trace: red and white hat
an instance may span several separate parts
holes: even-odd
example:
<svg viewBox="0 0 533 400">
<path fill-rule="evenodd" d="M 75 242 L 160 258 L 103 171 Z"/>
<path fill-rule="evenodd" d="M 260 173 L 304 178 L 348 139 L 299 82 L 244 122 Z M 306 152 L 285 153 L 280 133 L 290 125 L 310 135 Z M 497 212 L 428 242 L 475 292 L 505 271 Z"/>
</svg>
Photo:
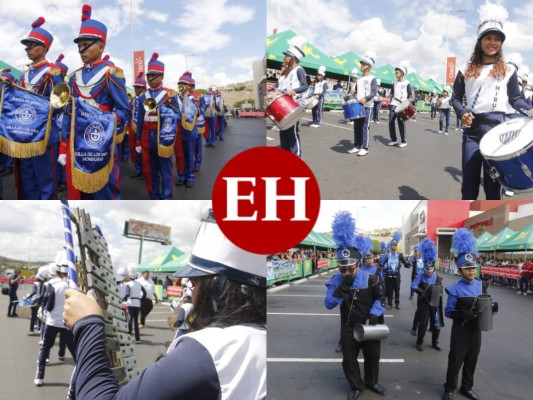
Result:
<svg viewBox="0 0 533 400">
<path fill-rule="evenodd" d="M 187 71 L 183 73 L 183 74 L 179 79 L 178 84 L 181 83 L 190 85 L 194 85 L 195 83 L 194 79 L 192 77 L 192 73 L 188 71 Z"/>
<path fill-rule="evenodd" d="M 78 37 L 74 38 L 74 42 L 77 43 L 82 40 L 87 39 L 101 39 L 105 44 L 107 36 L 107 30 L 106 26 L 102 23 L 94 19 L 91 19 L 92 9 L 90 5 L 85 4 L 82 8 L 82 15 L 81 20 L 82 22 Z"/>
<path fill-rule="evenodd" d="M 154 52 L 151 57 L 148 63 L 148 71 L 147 69 L 146 75 L 155 74 L 164 74 L 165 67 L 164 63 L 158 60 L 159 54 L 156 52 Z"/>
<path fill-rule="evenodd" d="M 22 44 L 26 45 L 32 42 L 44 45 L 46 48 L 50 48 L 53 41 L 53 37 L 48 31 L 41 27 L 45 23 L 45 19 L 42 17 L 40 17 L 32 23 L 32 29 L 26 38 L 21 40 Z"/>
</svg>

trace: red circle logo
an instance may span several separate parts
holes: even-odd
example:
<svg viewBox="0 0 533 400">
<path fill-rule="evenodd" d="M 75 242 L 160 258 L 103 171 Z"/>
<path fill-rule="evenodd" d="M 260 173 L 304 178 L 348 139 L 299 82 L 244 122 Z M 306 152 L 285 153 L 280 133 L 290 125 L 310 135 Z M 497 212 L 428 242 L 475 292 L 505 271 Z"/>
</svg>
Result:
<svg viewBox="0 0 533 400">
<path fill-rule="evenodd" d="M 245 151 L 232 158 L 221 170 L 214 185 L 212 197 L 214 215 L 220 228 L 226 237 L 236 245 L 247 251 L 259 254 L 273 254 L 287 250 L 299 244 L 311 231 L 317 219 L 320 207 L 320 195 L 318 183 L 310 168 L 302 160 L 285 150 L 269 147 L 257 147 Z"/>
</svg>

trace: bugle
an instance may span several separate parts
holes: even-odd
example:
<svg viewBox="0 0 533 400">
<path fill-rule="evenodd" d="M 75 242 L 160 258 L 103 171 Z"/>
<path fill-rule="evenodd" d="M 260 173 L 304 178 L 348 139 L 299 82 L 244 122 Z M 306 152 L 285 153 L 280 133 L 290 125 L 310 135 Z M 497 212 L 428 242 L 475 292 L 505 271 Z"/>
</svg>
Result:
<svg viewBox="0 0 533 400">
<path fill-rule="evenodd" d="M 155 99 L 151 98 L 146 98 L 143 104 L 144 110 L 145 108 L 146 113 L 153 113 L 156 111 L 157 107 L 157 103 Z"/>
<path fill-rule="evenodd" d="M 50 102 L 53 108 L 57 109 L 62 108 L 68 103 L 71 98 L 71 94 L 69 86 L 66 83 L 62 82 L 56 85 L 55 85 L 50 96 Z"/>
</svg>

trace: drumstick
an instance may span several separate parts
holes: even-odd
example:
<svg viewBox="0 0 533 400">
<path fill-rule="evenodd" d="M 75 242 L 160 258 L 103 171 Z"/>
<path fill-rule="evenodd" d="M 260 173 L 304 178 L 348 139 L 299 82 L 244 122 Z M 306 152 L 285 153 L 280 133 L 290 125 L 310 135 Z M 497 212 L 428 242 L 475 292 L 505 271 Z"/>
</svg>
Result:
<svg viewBox="0 0 533 400">
<path fill-rule="evenodd" d="M 533 117 L 533 113 L 529 112 L 530 111 L 523 108 L 520 108 L 519 112 L 520 112 L 528 117 L 532 118 Z"/>
</svg>

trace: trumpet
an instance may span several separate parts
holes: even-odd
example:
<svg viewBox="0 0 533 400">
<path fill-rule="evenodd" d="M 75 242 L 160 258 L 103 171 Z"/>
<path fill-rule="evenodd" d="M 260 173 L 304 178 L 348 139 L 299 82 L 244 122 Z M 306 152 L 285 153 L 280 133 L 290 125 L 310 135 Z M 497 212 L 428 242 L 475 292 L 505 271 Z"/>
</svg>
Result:
<svg viewBox="0 0 533 400">
<path fill-rule="evenodd" d="M 184 92 L 185 88 L 183 85 L 178 85 L 178 92 L 180 95 Z"/>
<path fill-rule="evenodd" d="M 54 86 L 54 87 L 52 92 L 50 96 L 50 102 L 53 108 L 59 109 L 64 107 L 71 99 L 71 95 L 69 86 L 66 83 L 62 82 Z"/>
<path fill-rule="evenodd" d="M 153 113 L 157 108 L 157 103 L 155 99 L 151 98 L 146 98 L 143 104 L 144 110 L 145 108 L 146 113 Z"/>
<path fill-rule="evenodd" d="M 133 98 L 132 94 L 128 92 L 127 97 L 128 95 L 128 101 L 131 103 L 133 99 Z"/>
</svg>

